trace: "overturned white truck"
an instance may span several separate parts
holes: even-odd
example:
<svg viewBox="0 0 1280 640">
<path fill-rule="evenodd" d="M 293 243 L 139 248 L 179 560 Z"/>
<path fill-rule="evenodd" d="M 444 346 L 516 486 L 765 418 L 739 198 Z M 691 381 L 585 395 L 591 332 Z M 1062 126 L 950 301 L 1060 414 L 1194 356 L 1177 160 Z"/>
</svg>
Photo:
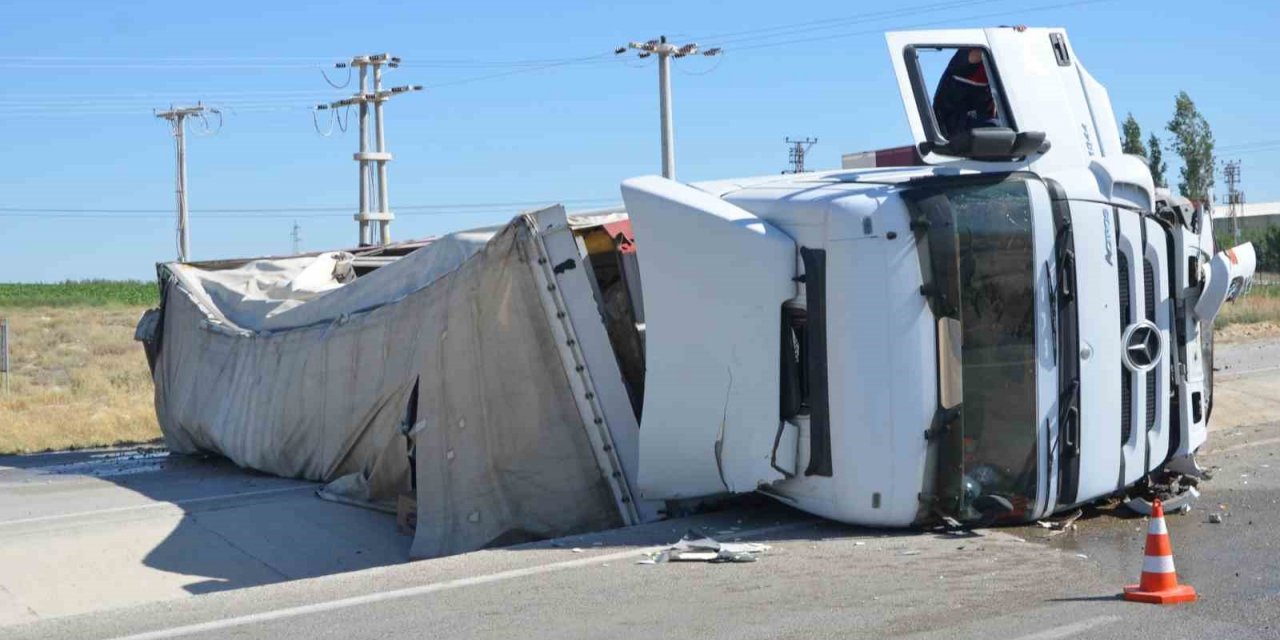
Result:
<svg viewBox="0 0 1280 640">
<path fill-rule="evenodd" d="M 419 507 L 414 556 L 430 556 L 659 518 L 670 501 L 755 490 L 814 514 L 852 523 L 885 526 L 1023 521 L 1139 487 L 1184 491 L 1212 411 L 1212 318 L 1253 273 L 1250 245 L 1215 254 L 1207 213 L 1155 189 L 1143 159 L 1123 154 L 1107 92 L 1081 67 L 1062 29 L 1000 28 L 890 33 L 887 40 L 915 144 L 902 149 L 846 156 L 846 169 L 685 185 L 654 176 L 625 181 L 621 208 L 569 216 L 558 206 L 519 215 L 504 227 L 471 231 L 423 242 L 285 258 L 161 265 L 162 305 L 138 326 L 154 372 L 157 410 L 168 446 L 178 452 L 211 452 L 266 472 L 327 482 L 323 495 L 375 505 L 412 493 Z"/>
</svg>

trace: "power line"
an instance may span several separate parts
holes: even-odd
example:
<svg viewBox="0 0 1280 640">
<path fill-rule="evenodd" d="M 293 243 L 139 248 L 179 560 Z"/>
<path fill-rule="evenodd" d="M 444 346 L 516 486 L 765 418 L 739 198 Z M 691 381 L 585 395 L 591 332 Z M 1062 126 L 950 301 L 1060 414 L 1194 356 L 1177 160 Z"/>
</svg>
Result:
<svg viewBox="0 0 1280 640">
<path fill-rule="evenodd" d="M 426 85 L 428 89 L 465 84 L 514 75 L 528 73 L 577 64 L 588 64 L 609 61 L 611 57 L 611 53 L 602 53 L 575 58 L 571 58 L 539 65 L 527 66 L 508 71 Z"/>
<path fill-rule="evenodd" d="M 769 39 L 805 32 L 824 30 L 855 23 L 942 11 L 1007 0 L 961 0 L 906 7 L 756 29 L 717 34 L 725 43 L 748 39 L 743 36 L 760 36 L 765 40 L 737 48 L 738 52 L 880 33 L 882 29 L 835 33 L 777 41 Z M 438 82 L 424 88 L 450 87 L 573 65 L 609 63 L 609 54 L 601 53 L 577 57 L 490 61 L 457 59 L 451 60 L 428 60 L 413 66 L 427 66 L 434 63 L 490 65 L 511 67 L 505 71 Z M 126 104 L 59 105 L 61 113 L 50 111 L 49 96 L 36 101 L 19 103 L 0 101 L 0 116 L 27 118 L 35 116 L 126 115 L 132 112 Z M 224 98 L 216 100 L 244 112 L 299 111 L 307 109 L 284 96 L 290 95 L 307 96 L 307 92 L 242 92 L 244 100 L 230 101 Z M 319 58 L 100 58 L 114 62 L 137 62 L 159 60 L 175 63 L 209 62 L 226 63 L 314 60 Z M 966 17 L 957 19 L 974 19 L 994 17 L 1008 17 L 1010 13 L 1031 12 L 1110 1 L 1106 0 L 1078 0 L 1074 1 Z M 914 28 L 954 22 L 957 18 L 914 24 L 895 28 Z M 38 59 L 30 56 L 0 57 L 0 62 L 32 61 Z M 69 56 L 53 60 L 60 61 L 94 60 L 98 58 Z M 5 107 L 18 107 L 21 112 Z M 216 95 L 234 95 L 230 92 Z"/>
<path fill-rule="evenodd" d="M 898 25 L 889 30 L 901 30 L 942 25 L 951 25 L 959 21 L 968 21 L 991 18 L 1009 18 L 1010 16 L 1070 7 L 1114 1 L 1115 0 L 1078 0 L 1071 2 L 1067 2 L 996 12 L 915 23 L 907 25 Z M 888 29 L 880 27 L 875 29 L 854 31 L 802 38 L 792 39 L 735 47 L 736 52 L 747 51 L 848 38 L 863 35 L 881 34 Z"/>
<path fill-rule="evenodd" d="M 119 56 L 0 56 L 0 66 L 88 68 L 136 68 L 140 66 L 181 69 L 196 68 L 218 69 L 223 68 L 298 68 L 327 67 L 333 56 L 321 56 L 309 58 L 283 57 L 209 57 L 205 58 L 193 57 Z M 425 58 L 403 63 L 403 67 L 457 67 L 462 68 L 535 66 L 578 61 L 580 57 L 491 60 L 481 59 L 447 59 Z"/>
<path fill-rule="evenodd" d="M 734 48 L 738 51 L 748 51 L 882 33 L 887 27 L 779 40 L 775 38 L 829 29 L 856 23 L 943 11 L 1007 0 L 959 0 L 859 14 L 713 35 L 726 43 L 750 39 L 764 41 Z M 457 68 L 508 67 L 503 71 L 439 82 L 424 88 L 436 88 L 456 86 L 573 65 L 596 65 L 610 62 L 608 53 L 602 53 L 576 57 L 511 60 L 428 59 L 408 66 L 432 66 Z M 0 64 L 32 64 L 38 60 L 66 62 L 106 61 L 113 64 L 132 64 L 158 60 L 174 65 L 168 68 L 180 69 L 189 64 L 249 65 L 245 68 L 281 67 L 286 68 L 312 67 L 297 62 L 316 60 L 320 58 L 104 58 L 85 56 L 41 59 L 31 56 L 0 56 Z M 133 115 L 127 105 L 107 105 L 111 110 L 95 105 L 72 105 L 67 109 L 55 111 L 47 108 L 47 104 L 36 102 L 11 105 L 0 102 L 0 118 L 68 118 L 103 115 Z M 1113 0 L 1077 0 L 1026 8 L 895 26 L 894 29 L 918 28 L 986 18 L 1008 18 L 1013 15 L 1106 2 Z M 286 99 L 277 100 L 258 97 L 254 100 L 235 103 L 235 110 L 247 113 L 262 113 L 311 110 Z M 1257 151 L 1272 150 L 1265 146 L 1257 146 Z"/>
<path fill-rule="evenodd" d="M 725 33 L 700 36 L 696 39 L 723 45 L 742 41 L 783 36 L 799 33 L 832 29 L 852 24 L 882 20 L 910 15 L 943 11 L 963 7 L 1000 2 L 1006 2 L 1010 0 L 953 0 L 947 2 L 896 8 L 773 26 Z"/>
<path fill-rule="evenodd" d="M 564 204 L 593 204 L 615 202 L 617 198 L 574 198 L 570 199 L 549 198 L 533 200 L 484 202 L 418 204 L 397 206 L 398 210 L 442 210 L 442 214 L 454 209 L 483 208 L 492 209 L 506 207 L 539 206 L 552 202 Z M 191 213 L 275 213 L 336 212 L 349 211 L 349 207 L 325 206 L 278 206 L 274 207 L 209 208 L 190 209 Z M 166 213 L 168 209 L 121 208 L 67 208 L 0 207 L 0 212 L 65 213 L 122 214 L 141 213 Z"/>
</svg>

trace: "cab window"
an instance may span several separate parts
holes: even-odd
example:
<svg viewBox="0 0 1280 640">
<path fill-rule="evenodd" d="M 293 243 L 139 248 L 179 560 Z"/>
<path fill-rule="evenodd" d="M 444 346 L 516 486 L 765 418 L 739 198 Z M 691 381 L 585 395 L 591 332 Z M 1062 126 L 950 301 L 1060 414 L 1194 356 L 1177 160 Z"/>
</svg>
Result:
<svg viewBox="0 0 1280 640">
<path fill-rule="evenodd" d="M 986 48 L 975 47 L 918 46 L 907 49 L 908 64 L 923 122 L 931 138 L 949 140 L 964 132 L 985 128 L 1002 128 L 1015 129 L 1000 87 L 997 74 Z"/>
</svg>

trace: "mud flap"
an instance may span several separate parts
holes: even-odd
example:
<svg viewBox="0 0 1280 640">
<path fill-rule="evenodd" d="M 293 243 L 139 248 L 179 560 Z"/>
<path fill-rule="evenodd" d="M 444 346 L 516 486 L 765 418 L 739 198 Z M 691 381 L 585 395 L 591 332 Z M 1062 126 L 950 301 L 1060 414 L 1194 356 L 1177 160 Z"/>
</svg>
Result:
<svg viewBox="0 0 1280 640">
<path fill-rule="evenodd" d="M 640 432 L 640 490 L 647 499 L 674 499 L 728 492 L 747 492 L 784 477 L 771 463 L 779 428 L 780 310 L 782 303 L 795 295 L 796 245 L 789 236 L 745 210 L 695 188 L 653 175 L 624 181 L 621 191 L 636 234 L 646 319 L 646 372 L 643 416 Z"/>
</svg>

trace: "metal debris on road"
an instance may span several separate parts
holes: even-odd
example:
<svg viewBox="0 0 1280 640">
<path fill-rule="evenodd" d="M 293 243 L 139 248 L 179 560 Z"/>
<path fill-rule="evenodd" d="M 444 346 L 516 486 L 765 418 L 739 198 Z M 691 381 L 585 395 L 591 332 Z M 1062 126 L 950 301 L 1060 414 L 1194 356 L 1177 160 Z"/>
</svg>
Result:
<svg viewBox="0 0 1280 640">
<path fill-rule="evenodd" d="M 1223 519 L 1222 515 L 1217 513 L 1209 514 L 1209 520 L 1208 518 L 1209 523 L 1218 524 L 1222 523 Z"/>
<path fill-rule="evenodd" d="M 687 535 L 676 543 L 665 549 L 648 554 L 635 564 L 659 564 L 669 562 L 749 563 L 757 561 L 759 555 L 772 548 L 768 545 L 754 543 L 732 542 L 721 542 L 691 529 Z"/>
<path fill-rule="evenodd" d="M 1055 522 L 1038 521 L 1039 524 L 1053 530 L 1048 536 L 1052 537 L 1068 532 L 1076 530 L 1075 522 L 1082 517 L 1083 513 L 1082 509 L 1078 509 L 1063 520 Z"/>
</svg>

